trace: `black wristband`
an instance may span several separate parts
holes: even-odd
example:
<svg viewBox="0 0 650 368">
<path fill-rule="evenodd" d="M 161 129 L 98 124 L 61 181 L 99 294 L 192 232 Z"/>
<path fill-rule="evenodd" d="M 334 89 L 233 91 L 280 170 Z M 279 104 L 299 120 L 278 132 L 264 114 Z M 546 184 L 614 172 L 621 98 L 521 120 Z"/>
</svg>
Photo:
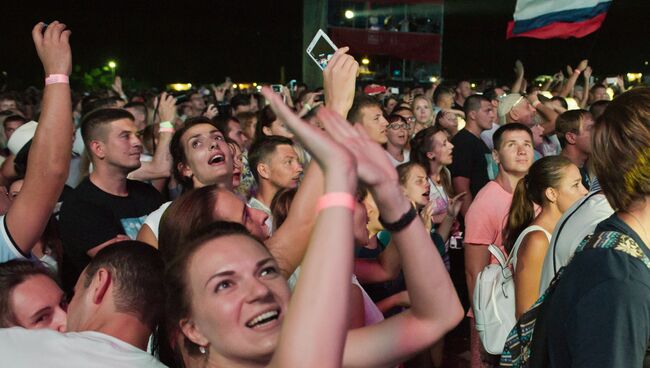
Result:
<svg viewBox="0 0 650 368">
<path fill-rule="evenodd" d="M 379 220 L 385 230 L 392 232 L 398 232 L 402 230 L 406 227 L 417 217 L 417 213 L 414 207 L 411 206 L 411 208 L 401 216 L 401 218 L 395 222 L 391 223 L 386 223 L 380 215 Z"/>
</svg>

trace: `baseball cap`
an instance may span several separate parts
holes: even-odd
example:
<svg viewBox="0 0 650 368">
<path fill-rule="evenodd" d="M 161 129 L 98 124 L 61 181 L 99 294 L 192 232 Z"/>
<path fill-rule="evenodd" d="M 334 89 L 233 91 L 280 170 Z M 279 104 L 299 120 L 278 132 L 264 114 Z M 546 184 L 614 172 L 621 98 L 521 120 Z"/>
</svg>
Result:
<svg viewBox="0 0 650 368">
<path fill-rule="evenodd" d="M 379 94 L 386 92 L 386 87 L 384 86 L 379 85 L 375 84 L 369 84 L 371 85 L 367 85 L 364 89 L 364 93 L 371 96 Z"/>
<path fill-rule="evenodd" d="M 38 123 L 32 120 L 24 124 L 17 128 L 11 136 L 7 143 L 7 146 L 13 155 L 17 155 L 24 146 L 34 137 Z"/>
<path fill-rule="evenodd" d="M 509 112 L 520 102 L 525 98 L 522 94 L 514 93 L 512 94 L 508 94 L 504 96 L 499 98 L 499 105 L 497 109 L 497 113 L 500 121 L 500 125 L 506 124 L 506 117 Z"/>
</svg>

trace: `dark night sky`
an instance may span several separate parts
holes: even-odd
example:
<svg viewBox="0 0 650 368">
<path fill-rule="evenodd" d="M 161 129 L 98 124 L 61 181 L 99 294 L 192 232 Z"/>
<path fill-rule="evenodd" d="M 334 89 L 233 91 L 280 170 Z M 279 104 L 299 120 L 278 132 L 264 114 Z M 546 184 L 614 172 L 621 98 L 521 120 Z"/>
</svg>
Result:
<svg viewBox="0 0 650 368">
<path fill-rule="evenodd" d="M 220 81 L 227 75 L 238 81 L 279 81 L 281 65 L 285 67 L 287 80 L 300 77 L 301 60 L 302 4 L 301 0 L 218 1 L 194 0 L 188 1 L 58 0 L 43 2 L 12 2 L 0 21 L 0 70 L 8 71 L 10 87 L 19 88 L 30 82 L 40 84 L 41 72 L 31 41 L 30 29 L 39 20 L 62 19 L 73 31 L 72 41 L 74 62 L 85 69 L 102 65 L 111 57 L 119 62 L 118 73 L 157 84 L 179 81 Z M 511 78 L 512 64 L 517 57 L 521 58 L 531 73 L 555 72 L 568 63 L 575 64 L 584 55 L 589 57 L 598 75 L 632 71 L 649 71 L 642 62 L 650 59 L 650 0 L 615 0 L 600 32 L 582 39 L 540 41 L 527 39 L 505 40 L 505 24 L 512 16 L 515 0 L 448 0 L 445 4 L 445 27 L 443 45 L 443 76 L 450 78 L 468 77 L 473 78 L 496 77 Z"/>
</svg>

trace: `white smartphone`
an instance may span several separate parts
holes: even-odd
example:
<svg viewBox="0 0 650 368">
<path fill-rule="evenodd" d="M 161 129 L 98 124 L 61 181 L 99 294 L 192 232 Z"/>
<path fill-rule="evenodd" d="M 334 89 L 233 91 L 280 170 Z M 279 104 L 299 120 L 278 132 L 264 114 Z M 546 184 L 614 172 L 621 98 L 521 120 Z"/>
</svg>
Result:
<svg viewBox="0 0 650 368">
<path fill-rule="evenodd" d="M 327 65 L 327 64 L 337 49 L 337 48 L 331 40 L 323 30 L 319 29 L 315 36 L 307 48 L 306 52 L 323 71 Z"/>
</svg>

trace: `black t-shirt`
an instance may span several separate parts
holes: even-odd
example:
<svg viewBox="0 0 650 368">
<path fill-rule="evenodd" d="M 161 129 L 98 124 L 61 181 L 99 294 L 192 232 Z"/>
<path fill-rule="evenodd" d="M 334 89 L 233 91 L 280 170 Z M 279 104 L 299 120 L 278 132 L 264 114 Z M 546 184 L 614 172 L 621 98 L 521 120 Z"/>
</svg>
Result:
<svg viewBox="0 0 650 368">
<path fill-rule="evenodd" d="M 583 167 L 579 168 L 579 170 L 581 177 L 581 181 L 584 187 L 588 190 L 590 190 L 591 183 L 591 179 L 590 179 L 586 164 Z"/>
<path fill-rule="evenodd" d="M 68 291 L 72 290 L 78 277 L 90 260 L 87 251 L 121 234 L 125 234 L 132 239 L 136 238 L 137 234 L 147 215 L 157 209 L 163 203 L 159 192 L 149 185 L 138 181 L 127 180 L 127 188 L 129 195 L 125 197 L 116 196 L 103 191 L 86 178 L 70 194 L 62 206 L 60 214 L 60 228 L 64 251 L 62 271 L 64 287 Z"/>
<path fill-rule="evenodd" d="M 595 248 L 578 252 L 563 273 L 553 294 L 549 299 L 542 318 L 547 328 L 546 343 L 548 350 L 549 367 L 642 367 L 650 335 L 650 270 L 642 261 L 625 253 L 612 249 Z M 623 233 L 633 238 L 649 258 L 650 251 L 634 231 L 615 214 L 597 226 L 595 232 L 614 231 Z"/>
<path fill-rule="evenodd" d="M 454 145 L 453 154 L 453 162 L 449 167 L 452 177 L 464 177 L 470 179 L 470 191 L 473 197 L 489 182 L 487 166 L 487 157 L 491 155 L 491 151 L 483 141 L 465 129 L 461 129 L 450 142 Z"/>
</svg>

